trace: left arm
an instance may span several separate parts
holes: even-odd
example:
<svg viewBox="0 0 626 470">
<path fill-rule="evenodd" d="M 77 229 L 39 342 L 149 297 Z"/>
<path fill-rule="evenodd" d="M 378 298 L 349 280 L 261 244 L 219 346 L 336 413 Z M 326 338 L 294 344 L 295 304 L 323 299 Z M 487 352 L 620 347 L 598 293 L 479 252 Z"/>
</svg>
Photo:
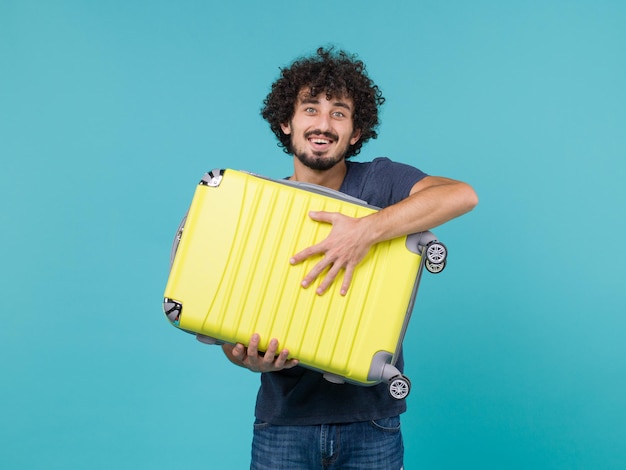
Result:
<svg viewBox="0 0 626 470">
<path fill-rule="evenodd" d="M 324 256 L 305 277 L 301 284 L 307 288 L 326 268 L 331 267 L 316 290 L 319 295 L 325 292 L 343 268 L 344 274 L 340 294 L 345 295 L 350 285 L 354 270 L 374 244 L 413 233 L 429 230 L 471 210 L 478 202 L 477 196 L 471 186 L 463 182 L 441 177 L 427 176 L 414 185 L 407 198 L 393 205 L 362 218 L 352 218 L 339 213 L 319 212 L 311 212 L 310 217 L 318 222 L 331 223 L 333 227 L 328 237 L 319 243 L 305 249 L 293 256 L 290 262 L 295 265 L 314 255 L 323 254 Z"/>
</svg>

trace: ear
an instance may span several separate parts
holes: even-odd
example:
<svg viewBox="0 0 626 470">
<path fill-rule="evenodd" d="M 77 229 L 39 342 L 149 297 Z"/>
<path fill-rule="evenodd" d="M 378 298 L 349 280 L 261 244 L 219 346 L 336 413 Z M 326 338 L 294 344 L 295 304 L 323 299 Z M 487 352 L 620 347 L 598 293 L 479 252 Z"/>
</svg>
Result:
<svg viewBox="0 0 626 470">
<path fill-rule="evenodd" d="M 360 139 L 361 135 L 361 130 L 359 129 L 355 129 L 350 140 L 350 145 L 353 145 Z"/>
<path fill-rule="evenodd" d="M 290 135 L 291 133 L 292 132 L 290 123 L 281 123 L 280 125 L 282 130 L 285 135 Z"/>
</svg>

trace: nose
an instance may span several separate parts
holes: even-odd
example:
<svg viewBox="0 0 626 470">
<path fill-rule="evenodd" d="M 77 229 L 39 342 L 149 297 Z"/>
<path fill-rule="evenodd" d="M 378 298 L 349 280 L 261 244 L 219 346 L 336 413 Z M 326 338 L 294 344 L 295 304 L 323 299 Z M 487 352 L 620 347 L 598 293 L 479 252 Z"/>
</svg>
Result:
<svg viewBox="0 0 626 470">
<path fill-rule="evenodd" d="M 331 120 L 329 115 L 324 113 L 320 113 L 317 117 L 318 117 L 317 122 L 316 124 L 320 131 L 325 132 L 330 130 L 331 128 Z"/>
</svg>

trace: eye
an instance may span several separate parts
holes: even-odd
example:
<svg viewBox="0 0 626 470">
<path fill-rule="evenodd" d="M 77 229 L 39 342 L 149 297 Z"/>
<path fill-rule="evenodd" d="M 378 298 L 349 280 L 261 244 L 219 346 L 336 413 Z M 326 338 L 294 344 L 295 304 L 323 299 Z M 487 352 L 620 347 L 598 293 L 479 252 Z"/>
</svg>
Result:
<svg viewBox="0 0 626 470">
<path fill-rule="evenodd" d="M 339 111 L 335 111 L 332 113 L 334 117 L 339 118 L 344 118 L 345 116 L 345 114 L 343 112 Z"/>
<path fill-rule="evenodd" d="M 304 110 L 306 113 L 311 114 L 315 113 L 315 108 L 311 107 L 306 107 Z"/>
</svg>

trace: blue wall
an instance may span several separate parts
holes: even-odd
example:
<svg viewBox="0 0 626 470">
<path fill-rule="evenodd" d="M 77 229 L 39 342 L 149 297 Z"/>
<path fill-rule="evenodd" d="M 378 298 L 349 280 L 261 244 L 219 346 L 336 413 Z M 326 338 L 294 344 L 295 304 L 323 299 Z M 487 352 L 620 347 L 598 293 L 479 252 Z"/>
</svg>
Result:
<svg viewBox="0 0 626 470">
<path fill-rule="evenodd" d="M 359 54 L 386 96 L 379 139 L 364 147 L 360 159 L 383 155 L 415 165 L 428 172 L 469 181 L 482 199 L 475 211 L 436 230 L 451 249 L 449 267 L 439 276 L 425 276 L 406 341 L 408 371 L 414 386 L 403 422 L 408 469 L 621 469 L 626 461 L 626 354 L 624 217 L 626 164 L 626 4 L 619 1 L 398 1 L 292 2 L 112 1 L 104 2 L 4 0 L 0 3 L 0 123 L 3 322 L 0 331 L 0 467 L 5 468 L 247 468 L 257 376 L 229 365 L 218 349 L 204 346 L 166 324 L 161 310 L 171 239 L 201 174 L 214 166 L 246 169 L 280 178 L 292 167 L 257 112 L 280 66 L 329 42 Z"/>
</svg>

